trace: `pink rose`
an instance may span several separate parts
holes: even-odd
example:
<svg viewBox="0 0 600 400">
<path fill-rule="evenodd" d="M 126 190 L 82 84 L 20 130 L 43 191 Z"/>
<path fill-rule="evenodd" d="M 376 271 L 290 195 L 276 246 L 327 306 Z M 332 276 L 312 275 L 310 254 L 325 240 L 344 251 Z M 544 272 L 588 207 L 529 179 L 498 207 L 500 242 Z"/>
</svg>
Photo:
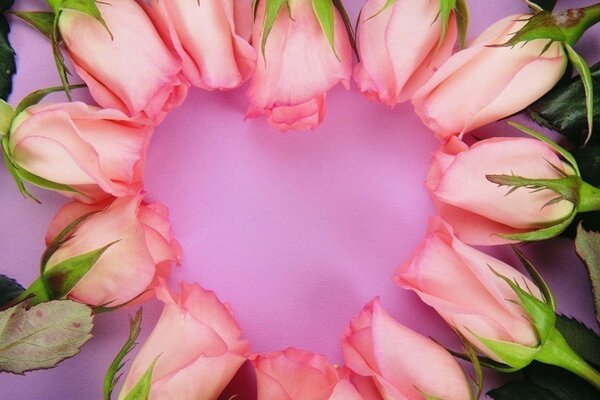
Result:
<svg viewBox="0 0 600 400">
<path fill-rule="evenodd" d="M 351 379 L 365 399 L 383 398 L 400 400 L 409 399 L 422 399 L 424 395 L 449 400 L 469 400 L 471 392 L 468 381 L 458 363 L 444 348 L 431 340 L 403 326 L 385 312 L 377 298 L 365 306 L 362 312 L 352 319 L 342 338 L 342 353 L 346 364 L 356 375 Z"/>
<path fill-rule="evenodd" d="M 451 227 L 439 217 L 431 218 L 427 235 L 408 260 L 397 269 L 395 276 L 396 283 L 403 288 L 412 290 L 427 304 L 434 308 L 446 322 L 463 335 L 483 353 L 492 358 L 498 360 L 496 356 L 479 341 L 476 336 L 534 347 L 539 343 L 536 331 L 528 319 L 515 292 L 497 273 L 532 291 L 533 295 L 542 300 L 539 290 L 530 280 L 515 269 L 505 263 L 466 245 L 455 237 Z"/>
<path fill-rule="evenodd" d="M 565 166 L 553 149 L 547 143 L 531 138 L 495 138 L 482 140 L 470 148 L 454 137 L 434 155 L 426 183 L 441 216 L 451 224 L 460 238 L 467 243 L 475 245 L 489 245 L 507 243 L 508 239 L 502 238 L 497 234 L 514 234 L 534 231 L 554 225 L 570 217 L 574 211 L 574 204 L 567 200 L 545 205 L 559 196 L 551 190 L 534 191 L 526 188 L 520 188 L 507 195 L 510 188 L 500 187 L 487 179 L 485 175 L 515 175 L 535 179 L 547 178 L 552 179 L 563 178 L 554 167 L 567 174 L 571 173 L 570 167 Z"/>
<path fill-rule="evenodd" d="M 157 276 L 167 277 L 172 262 L 179 262 L 181 255 L 181 248 L 172 235 L 166 207 L 159 203 L 147 205 L 142 204 L 142 195 L 117 198 L 112 204 L 102 204 L 88 205 L 77 202 L 70 203 L 61 208 L 50 224 L 46 237 L 47 246 L 70 224 L 84 215 L 95 212 L 77 226 L 69 240 L 63 243 L 60 247 L 49 259 L 46 268 L 51 269 L 59 263 L 70 258 L 94 251 L 114 242 L 99 258 L 88 273 L 75 286 L 67 296 L 71 299 L 91 305 L 103 305 L 116 306 L 131 301 L 156 284 Z"/>
<path fill-rule="evenodd" d="M 359 45 L 360 63 L 355 66 L 353 77 L 360 90 L 368 97 L 392 107 L 396 104 L 410 99 L 415 93 L 451 55 L 457 36 L 457 28 L 455 14 L 451 15 L 445 37 L 440 47 L 438 47 L 441 31 L 440 6 L 439 2 L 427 0 L 401 0 L 386 8 L 386 0 L 367 0 L 361 11 L 357 29 L 357 38 Z"/>
<path fill-rule="evenodd" d="M 151 7 L 156 13 L 165 37 L 169 37 L 183 64 L 183 75 L 194 85 L 206 90 L 236 88 L 252 76 L 256 62 L 256 54 L 249 42 L 251 34 L 253 18 L 250 0 L 214 0 L 208 1 L 186 0 L 151 0 Z"/>
<path fill-rule="evenodd" d="M 302 0 L 289 0 L 289 7 L 283 6 L 280 10 L 266 42 L 263 56 L 261 48 L 262 31 L 265 9 L 265 1 L 259 1 L 253 33 L 252 43 L 258 55 L 257 67 L 247 93 L 250 105 L 246 116 L 253 117 L 267 113 L 269 123 L 281 131 L 290 129 L 303 130 L 316 128 L 324 118 L 326 92 L 341 81 L 347 88 L 352 68 L 352 54 L 347 32 L 338 11 L 334 9 L 334 40 L 335 54 L 319 23 L 310 1 Z"/>
<path fill-rule="evenodd" d="M 452 135 L 461 135 L 474 129 L 518 112 L 539 98 L 553 87 L 564 74 L 567 64 L 567 59 L 561 44 L 555 41 L 542 55 L 542 51 L 548 42 L 544 40 L 536 40 L 513 47 L 488 47 L 491 45 L 504 43 L 526 23 L 522 20 L 528 15 L 515 15 L 500 20 L 482 33 L 468 48 L 453 55 L 413 97 L 413 102 L 416 112 L 442 142 Z"/>
<path fill-rule="evenodd" d="M 69 10 L 62 10 L 58 25 L 63 41 L 78 74 L 88 86 L 93 99 L 102 107 L 119 109 L 130 116 L 143 112 L 152 120 L 160 122 L 169 110 L 182 102 L 187 93 L 187 82 L 179 76 L 181 69 L 181 62 L 163 42 L 151 21 L 139 4 L 133 0 L 107 0 L 96 3 L 110 31 L 92 17 L 80 12 Z"/>
<path fill-rule="evenodd" d="M 362 400 L 356 390 L 344 376 L 344 371 L 340 372 L 330 364 L 324 356 L 292 348 L 281 351 L 270 353 L 263 356 L 256 356 L 252 362 L 255 368 L 257 382 L 258 400 L 301 400 L 305 399 L 318 400 Z"/>
<path fill-rule="evenodd" d="M 139 116 L 132 119 L 119 111 L 110 109 L 101 109 L 78 102 L 31 106 L 18 115 L 13 122 L 9 143 L 12 159 L 18 168 L 49 181 L 69 186 L 78 192 L 61 192 L 84 202 L 96 202 L 112 196 L 119 197 L 137 193 L 141 189 L 147 148 L 152 131 L 149 121 Z M 22 174 L 23 179 L 28 180 L 28 175 Z"/>
<path fill-rule="evenodd" d="M 157 297 L 165 303 L 162 313 L 154 329 L 135 358 L 118 399 L 123 399 L 156 359 L 152 377 L 151 399 L 170 400 L 199 399 L 214 400 L 218 397 L 247 358 L 249 343 L 241 338 L 241 332 L 228 305 L 221 303 L 213 292 L 202 289 L 199 285 L 182 283 L 178 296 L 174 295 L 162 284 L 156 288 Z"/>
</svg>

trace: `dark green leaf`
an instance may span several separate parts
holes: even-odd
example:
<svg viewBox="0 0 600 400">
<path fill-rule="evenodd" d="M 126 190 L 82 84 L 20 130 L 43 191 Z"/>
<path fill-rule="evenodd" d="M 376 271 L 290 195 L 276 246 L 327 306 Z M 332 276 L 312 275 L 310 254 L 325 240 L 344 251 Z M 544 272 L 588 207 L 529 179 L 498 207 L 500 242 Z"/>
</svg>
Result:
<svg viewBox="0 0 600 400">
<path fill-rule="evenodd" d="M 496 389 L 487 392 L 487 396 L 495 400 L 561 400 L 561 398 L 556 396 L 548 391 L 528 382 L 510 382 Z"/>
<path fill-rule="evenodd" d="M 551 12 L 554 8 L 557 2 L 557 0 L 530 0 L 530 2 L 538 6 L 543 10 Z"/>
<path fill-rule="evenodd" d="M 592 145 L 588 144 L 587 146 L 574 148 L 571 152 L 579 167 L 582 179 L 586 182 L 597 187 L 600 187 L 600 145 Z"/>
<path fill-rule="evenodd" d="M 15 0 L 0 0 L 0 13 L 2 13 L 11 9 L 15 2 Z"/>
<path fill-rule="evenodd" d="M 596 319 L 600 324 L 600 233 L 591 231 L 587 231 L 580 225 L 578 228 L 575 243 L 577 253 L 587 267 L 588 274 L 592 288 L 595 309 L 596 311 Z"/>
<path fill-rule="evenodd" d="M 56 87 L 51 87 L 37 90 L 29 94 L 24 98 L 20 101 L 15 110 L 15 115 L 17 115 L 25 110 L 29 107 L 37 104 L 47 96 L 47 95 L 64 90 L 63 86 L 54 86 Z M 76 85 L 70 85 L 68 89 L 75 89 L 87 87 L 85 84 L 78 84 Z"/>
<path fill-rule="evenodd" d="M 3 14 L 0 14 L 0 99 L 7 100 L 12 90 L 12 80 L 13 76 L 16 72 L 15 53 L 11 45 L 8 37 L 10 30 L 10 28 L 6 18 Z"/>
<path fill-rule="evenodd" d="M 585 91 L 581 77 L 577 76 L 560 83 L 542 98 L 528 108 L 528 113 L 536 123 L 565 135 L 575 144 L 580 145 L 584 143 L 588 133 Z M 591 143 L 600 143 L 600 96 L 594 96 L 594 119 Z M 594 93 L 600 93 L 600 62 L 591 67 L 591 75 L 594 89 Z"/>
<path fill-rule="evenodd" d="M 32 370 L 52 368 L 60 362 L 77 354 L 81 346 L 87 342 L 92 336 L 93 319 L 90 307 L 71 301 L 51 301 L 31 307 L 25 302 L 0 312 L 0 371 L 4 371 L 19 374 Z"/>
<path fill-rule="evenodd" d="M 153 370 L 158 358 L 153 361 L 153 362 L 144 374 L 140 379 L 128 393 L 124 400 L 148 400 L 150 395 L 152 382 L 152 376 Z"/>
<path fill-rule="evenodd" d="M 333 52 L 337 54 L 335 49 L 334 34 L 335 29 L 334 26 L 334 8 L 332 0 L 312 0 L 313 9 L 318 20 L 322 30 L 328 41 Z"/>
<path fill-rule="evenodd" d="M 46 287 L 51 298 L 56 299 L 60 299 L 67 295 L 80 280 L 87 274 L 102 255 L 109 247 L 116 243 L 116 241 L 105 246 L 87 253 L 75 256 L 59 263 L 49 268 L 45 269 L 43 277 Z"/>
<path fill-rule="evenodd" d="M 25 21 L 50 40 L 52 40 L 52 35 L 54 24 L 55 15 L 51 12 L 39 11 L 15 11 L 12 13 Z"/>
<path fill-rule="evenodd" d="M 600 367 L 600 338 L 597 334 L 582 323 L 574 319 L 566 317 L 562 315 L 557 315 L 556 326 L 572 349 L 589 363 Z"/>
<path fill-rule="evenodd" d="M 0 308 L 4 305 L 18 297 L 25 289 L 15 280 L 4 275 L 0 275 Z"/>
<path fill-rule="evenodd" d="M 111 395 L 121 376 L 120 372 L 124 366 L 124 359 L 127 355 L 136 345 L 136 341 L 141 330 L 142 312 L 141 307 L 136 313 L 134 318 L 130 318 L 130 328 L 129 335 L 126 341 L 109 367 L 104 380 L 103 391 L 103 400 L 111 400 Z"/>
</svg>

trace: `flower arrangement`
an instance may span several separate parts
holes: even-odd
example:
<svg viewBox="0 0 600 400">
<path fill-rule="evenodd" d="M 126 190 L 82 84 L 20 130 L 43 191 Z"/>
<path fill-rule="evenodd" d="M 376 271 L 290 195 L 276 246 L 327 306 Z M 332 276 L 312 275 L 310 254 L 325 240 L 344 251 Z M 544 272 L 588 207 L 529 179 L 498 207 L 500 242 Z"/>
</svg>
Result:
<svg viewBox="0 0 600 400">
<path fill-rule="evenodd" d="M 469 16 L 467 0 L 366 0 L 354 28 L 341 0 L 149 0 L 48 0 L 44 11 L 12 10 L 13 1 L 0 2 L 0 53 L 7 72 L 0 82 L 0 131 L 5 167 L 23 196 L 37 202 L 42 189 L 71 199 L 56 214 L 48 226 L 38 277 L 27 288 L 0 274 L 0 373 L 20 374 L 53 367 L 76 354 L 90 340 L 97 315 L 138 306 L 155 297 L 162 305 L 162 314 L 128 367 L 126 358 L 136 345 L 141 328 L 142 308 L 130 320 L 130 335 L 107 369 L 100 397 L 107 399 L 219 399 L 244 365 L 252 371 L 252 388 L 233 397 L 260 399 L 447 399 L 596 399 L 600 393 L 600 339 L 597 326 L 590 328 L 557 312 L 559 300 L 519 244 L 567 236 L 588 270 L 598 321 L 600 252 L 598 148 L 597 66 L 591 67 L 578 51 L 576 43 L 600 18 L 600 3 L 556 12 L 555 1 L 528 1 L 529 12 L 500 19 L 472 41 L 467 41 Z M 164 124 L 194 89 L 223 91 L 240 87 L 247 81 L 247 118 L 263 116 L 276 131 L 315 130 L 324 122 L 327 93 L 339 83 L 349 90 L 352 80 L 366 97 L 390 107 L 410 101 L 416 115 L 439 141 L 425 183 L 438 215 L 431 218 L 425 238 L 397 268 L 392 282 L 414 293 L 452 328 L 463 347 L 448 347 L 394 319 L 375 296 L 341 330 L 342 365 L 335 365 L 323 355 L 292 347 L 266 353 L 254 352 L 230 306 L 198 284 L 179 281 L 171 271 L 174 265 L 186 266 L 166 206 L 145 196 L 145 177 L 148 149 L 156 127 Z M 16 56 L 9 43 L 9 24 L 22 20 L 45 36 L 56 63 L 58 86 L 37 90 L 11 106 L 8 102 Z M 525 110 L 534 121 L 567 137 L 561 145 L 530 127 L 510 122 L 512 136 L 478 137 L 489 124 Z M 491 246 L 511 245 L 522 266 L 511 265 L 491 255 Z M 490 387 L 490 370 L 524 375 Z M 62 91 L 68 99 L 52 103 L 45 96 Z M 91 99 L 78 99 L 84 91 Z"/>
</svg>

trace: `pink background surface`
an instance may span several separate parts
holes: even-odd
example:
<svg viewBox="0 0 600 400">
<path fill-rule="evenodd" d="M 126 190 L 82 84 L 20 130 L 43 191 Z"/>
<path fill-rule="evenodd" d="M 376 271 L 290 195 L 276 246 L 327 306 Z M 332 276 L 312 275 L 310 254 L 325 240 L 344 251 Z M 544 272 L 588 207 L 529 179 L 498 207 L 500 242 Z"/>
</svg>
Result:
<svg viewBox="0 0 600 400">
<path fill-rule="evenodd" d="M 379 296 L 390 313 L 409 327 L 456 347 L 456 341 L 440 319 L 411 293 L 395 287 L 390 279 L 397 265 L 406 258 L 422 237 L 433 208 L 423 185 L 431 155 L 438 143 L 413 113 L 409 103 L 392 109 L 368 101 L 353 87 L 349 92 L 337 87 L 328 95 L 326 120 L 318 131 L 281 134 L 269 127 L 263 119 L 243 121 L 246 104 L 243 88 L 228 93 L 210 93 L 193 88 L 184 105 L 173 111 L 157 130 L 149 151 L 146 181 L 147 198 L 165 203 L 170 209 L 175 233 L 185 251 L 183 266 L 174 271 L 173 284 L 181 279 L 198 282 L 232 305 L 241 328 L 257 353 L 293 346 L 325 354 L 334 362 L 340 362 L 339 338 L 348 321 L 374 296 Z M 93 338 L 76 358 L 68 360 L 55 369 L 19 376 L 0 374 L 0 399 L 100 399 L 104 372 L 126 337 L 128 309 L 97 317 Z M 0 169 L 0 221 L 2 266 L 0 272 L 15 278 L 26 286 L 36 277 L 45 230 L 54 213 L 65 201 L 61 196 L 40 192 L 43 206 L 22 198 L 5 169 Z M 560 310 L 593 325 L 591 298 L 583 269 L 568 240 L 554 240 L 546 244 L 537 244 L 525 247 L 558 295 Z M 11 39 L 18 54 L 19 71 L 11 101 L 12 105 L 32 90 L 58 84 L 48 43 L 21 22 L 13 21 Z M 472 16 L 471 38 L 499 18 L 527 10 L 519 0 L 470 1 Z M 594 28 L 578 46 L 591 62 L 598 61 L 600 31 Z M 157 301 L 145 305 L 142 338 L 148 335 L 161 310 Z M 502 122 L 476 132 L 479 137 L 511 133 Z M 362 1 L 346 0 L 351 20 L 355 21 Z M 501 258 L 516 264 L 508 248 L 494 249 Z M 28 1 L 19 7 L 41 9 L 42 1 Z M 581 1 L 561 1 L 565 7 L 592 3 Z"/>
</svg>

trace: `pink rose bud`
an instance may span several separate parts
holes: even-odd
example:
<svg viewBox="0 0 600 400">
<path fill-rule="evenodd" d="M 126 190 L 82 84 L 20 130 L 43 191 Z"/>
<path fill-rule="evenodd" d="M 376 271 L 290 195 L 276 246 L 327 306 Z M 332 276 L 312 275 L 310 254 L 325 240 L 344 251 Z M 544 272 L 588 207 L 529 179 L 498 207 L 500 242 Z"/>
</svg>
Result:
<svg viewBox="0 0 600 400">
<path fill-rule="evenodd" d="M 325 100 L 327 91 L 341 82 L 348 88 L 352 67 L 352 55 L 350 43 L 343 21 L 337 9 L 333 10 L 334 15 L 333 50 L 321 26 L 310 1 L 304 0 L 291 0 L 281 7 L 263 49 L 262 44 L 265 4 L 265 0 L 260 0 L 258 5 L 252 40 L 253 45 L 258 55 L 256 70 L 247 93 L 250 105 L 246 116 L 253 117 L 267 113 L 269 123 L 280 131 L 292 129 L 301 130 L 314 129 L 322 122 L 325 111 Z"/>
<path fill-rule="evenodd" d="M 359 45 L 360 63 L 355 66 L 353 77 L 361 91 L 368 97 L 392 107 L 396 104 L 410 99 L 415 93 L 451 55 L 457 36 L 457 27 L 455 14 L 451 14 L 443 42 L 438 45 L 441 33 L 440 2 L 427 0 L 399 0 L 386 8 L 386 0 L 367 0 L 361 11 L 357 29 L 357 40 Z"/>
<path fill-rule="evenodd" d="M 511 47 L 489 47 L 507 42 L 515 32 L 523 26 L 528 15 L 515 15 L 500 20 L 482 33 L 468 48 L 453 55 L 413 97 L 415 110 L 425 125 L 431 129 L 441 141 L 446 141 L 451 135 L 459 135 L 511 115 L 523 109 L 538 99 L 552 88 L 564 74 L 567 64 L 567 58 L 560 43 L 554 42 L 544 51 L 548 40 L 537 40 Z"/>
<path fill-rule="evenodd" d="M 102 248 L 110 244 L 93 265 L 91 269 L 73 288 L 68 294 L 69 299 L 95 306 L 107 305 L 111 307 L 120 305 L 135 299 L 156 284 L 157 278 L 167 276 L 172 262 L 179 262 L 181 255 L 181 248 L 172 235 L 166 207 L 159 203 L 149 204 L 142 204 L 142 195 L 117 198 L 112 204 L 102 204 L 88 205 L 77 202 L 70 203 L 61 208 L 50 224 L 45 238 L 48 246 L 68 226 L 84 215 L 90 215 L 77 225 L 70 239 L 61 244 L 48 260 L 46 269 L 50 270 L 61 262 Z"/>
<path fill-rule="evenodd" d="M 305 399 L 318 400 L 358 400 L 362 399 L 345 376 L 345 371 L 339 371 L 327 361 L 324 356 L 292 348 L 281 351 L 257 356 L 252 361 L 256 374 L 258 395 L 256 400 L 301 400 Z"/>
<path fill-rule="evenodd" d="M 241 332 L 228 305 L 221 303 L 213 292 L 205 290 L 196 284 L 181 283 L 179 295 L 174 295 L 162 282 L 156 289 L 157 297 L 165 304 L 162 313 L 155 327 L 133 362 L 118 399 L 124 399 L 132 388 L 140 379 L 156 359 L 152 374 L 151 399 L 171 399 L 175 400 L 194 399 L 217 399 L 221 393 L 247 358 L 249 343 L 241 338 Z"/>
<path fill-rule="evenodd" d="M 187 93 L 187 82 L 179 76 L 181 69 L 181 62 L 163 42 L 152 22 L 138 2 L 131 0 L 107 0 L 96 3 L 107 26 L 105 27 L 92 17 L 80 12 L 69 10 L 62 10 L 58 25 L 60 33 L 77 73 L 88 86 L 93 99 L 102 107 L 119 109 L 130 116 L 143 112 L 152 120 L 160 122 L 169 110 L 182 102 Z"/>
<path fill-rule="evenodd" d="M 34 184 L 40 184 L 36 177 L 70 187 L 73 191 L 62 191 L 61 193 L 90 204 L 105 199 L 111 196 L 120 197 L 137 193 L 141 189 L 147 148 L 153 128 L 148 120 L 139 116 L 131 119 L 119 111 L 111 109 L 102 109 L 79 102 L 31 106 L 21 113 L 13 121 L 9 142 L 12 162 L 18 167 L 21 178 Z"/>
<path fill-rule="evenodd" d="M 487 178 L 491 175 L 513 175 L 533 179 L 559 179 L 567 175 L 574 175 L 572 168 L 562 161 L 551 146 L 539 140 L 531 138 L 495 138 L 482 140 L 470 148 L 454 137 L 434 155 L 426 183 L 441 216 L 452 225 L 461 240 L 474 245 L 489 245 L 506 243 L 512 240 L 498 235 L 517 235 L 534 234 L 540 230 L 557 226 L 569 221 L 575 211 L 575 205 L 566 199 L 554 202 L 560 195 L 551 190 L 535 190 L 525 187 L 509 192 L 511 187 L 501 187 Z"/>
<path fill-rule="evenodd" d="M 420 399 L 426 396 L 449 400 L 469 400 L 471 392 L 468 381 L 458 363 L 444 348 L 433 341 L 403 326 L 386 313 L 376 298 L 364 307 L 361 313 L 354 317 L 344 332 L 342 339 L 342 353 L 346 364 L 356 375 L 352 379 L 358 389 L 365 398 L 404 399 Z M 381 395 L 376 397 L 372 394 L 378 392 Z"/>
<path fill-rule="evenodd" d="M 207 90 L 236 88 L 252 76 L 256 62 L 256 53 L 249 43 L 253 19 L 251 1 L 241 0 L 199 1 L 195 0 L 152 0 L 150 4 L 157 16 L 164 37 L 168 37 L 182 60 L 184 77 L 194 85 Z"/>
<path fill-rule="evenodd" d="M 500 362 L 498 357 L 478 340 L 478 337 L 518 344 L 529 347 L 537 347 L 538 341 L 536 329 L 528 319 L 516 293 L 500 275 L 531 291 L 534 296 L 541 300 L 542 296 L 537 286 L 526 277 L 511 266 L 463 243 L 454 236 L 452 229 L 445 221 L 438 217 L 434 217 L 430 221 L 427 235 L 408 260 L 397 269 L 395 276 L 396 283 L 403 288 L 412 290 L 427 304 L 434 308 L 447 323 L 459 332 L 484 354 Z"/>
</svg>

